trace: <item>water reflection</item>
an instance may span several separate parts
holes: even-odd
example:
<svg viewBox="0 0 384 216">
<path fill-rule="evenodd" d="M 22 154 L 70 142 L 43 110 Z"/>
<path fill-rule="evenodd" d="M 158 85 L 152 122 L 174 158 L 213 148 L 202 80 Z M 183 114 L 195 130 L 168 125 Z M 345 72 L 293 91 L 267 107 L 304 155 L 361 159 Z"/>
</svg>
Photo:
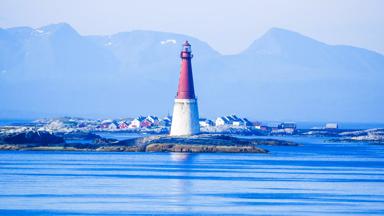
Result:
<svg viewBox="0 0 384 216">
<path fill-rule="evenodd" d="M 192 159 L 193 155 L 188 153 L 184 153 L 172 152 L 171 154 L 170 152 L 170 157 L 172 161 L 179 162 L 186 162 Z"/>
<path fill-rule="evenodd" d="M 218 215 L 235 213 L 269 215 L 344 215 L 348 214 L 359 215 L 383 215 L 384 189 L 383 184 L 384 168 L 384 146 L 358 143 L 326 143 L 305 137 L 297 137 L 297 141 L 305 144 L 299 147 L 268 147 L 272 154 L 222 154 L 152 153 L 66 152 L 26 152 L 0 151 L 0 184 L 5 186 L 0 188 L 0 215 L 131 215 L 135 214 L 146 215 L 206 215 L 213 214 Z"/>
<path fill-rule="evenodd" d="M 193 175 L 192 169 L 194 165 L 195 154 L 185 153 L 170 153 L 170 159 L 178 165 L 177 168 L 179 170 L 177 173 L 178 176 L 183 176 L 183 178 L 178 178 L 174 180 L 172 188 L 174 193 L 174 199 L 172 200 L 174 203 L 174 211 L 188 212 L 192 211 L 190 203 L 192 202 L 194 188 L 193 181 L 191 181 L 189 177 Z"/>
</svg>

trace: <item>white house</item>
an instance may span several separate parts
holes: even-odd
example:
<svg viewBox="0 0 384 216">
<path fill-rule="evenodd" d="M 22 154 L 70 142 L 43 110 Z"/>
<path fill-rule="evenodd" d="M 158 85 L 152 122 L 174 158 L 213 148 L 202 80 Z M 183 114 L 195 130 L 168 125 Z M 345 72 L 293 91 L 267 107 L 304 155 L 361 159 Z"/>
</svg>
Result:
<svg viewBox="0 0 384 216">
<path fill-rule="evenodd" d="M 245 118 L 240 118 L 235 115 L 227 115 L 229 116 L 218 117 L 215 122 L 216 126 L 226 125 L 241 126 L 252 126 L 252 122 Z"/>
<path fill-rule="evenodd" d="M 241 126 L 245 124 L 245 122 L 240 118 L 235 115 L 231 115 L 226 117 L 231 120 L 233 126 Z"/>
<path fill-rule="evenodd" d="M 226 125 L 230 124 L 230 121 L 225 117 L 218 117 L 215 122 L 215 125 L 218 126 Z"/>
<path fill-rule="evenodd" d="M 130 126 L 129 124 L 129 128 L 140 128 L 142 125 L 142 123 L 146 118 L 142 116 L 140 116 L 131 121 Z"/>
<path fill-rule="evenodd" d="M 119 125 L 114 121 L 110 123 L 108 127 L 108 129 L 113 130 L 115 130 L 119 128 Z"/>
<path fill-rule="evenodd" d="M 200 127 L 204 127 L 213 126 L 214 125 L 213 121 L 212 121 L 208 119 L 203 119 L 205 118 L 199 120 Z"/>
<path fill-rule="evenodd" d="M 242 126 L 243 125 L 243 121 L 241 120 L 235 120 L 237 121 L 233 121 L 232 124 L 234 126 Z"/>
</svg>

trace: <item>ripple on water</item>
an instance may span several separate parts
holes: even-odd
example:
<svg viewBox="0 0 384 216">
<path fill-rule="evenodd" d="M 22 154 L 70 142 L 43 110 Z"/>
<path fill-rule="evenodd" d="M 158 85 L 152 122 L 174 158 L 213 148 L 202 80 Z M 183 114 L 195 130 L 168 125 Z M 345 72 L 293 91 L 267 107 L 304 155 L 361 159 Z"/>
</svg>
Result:
<svg viewBox="0 0 384 216">
<path fill-rule="evenodd" d="M 69 152 L 0 152 L 0 215 L 110 215 L 139 214 L 230 214 L 294 215 L 323 214 L 341 215 L 350 214 L 384 214 L 384 161 L 383 157 L 384 147 L 359 143 L 325 143 L 320 139 L 299 138 L 295 141 L 301 142 L 304 146 L 294 147 L 267 147 L 271 154 L 183 154 L 161 153 L 121 153 Z"/>
</svg>

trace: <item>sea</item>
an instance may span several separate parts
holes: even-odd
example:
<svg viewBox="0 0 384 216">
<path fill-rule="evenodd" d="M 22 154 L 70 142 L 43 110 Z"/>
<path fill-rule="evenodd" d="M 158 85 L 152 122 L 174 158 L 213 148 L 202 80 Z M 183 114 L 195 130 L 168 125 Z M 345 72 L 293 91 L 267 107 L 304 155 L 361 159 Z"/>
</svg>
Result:
<svg viewBox="0 0 384 216">
<path fill-rule="evenodd" d="M 293 137 L 273 137 L 297 142 L 301 146 L 264 146 L 271 152 L 267 154 L 219 153 L 186 154 L 182 153 L 139 153 L 105 152 L 0 151 L 0 215 L 159 215 L 384 215 L 384 146 L 365 143 L 341 143 L 329 142 L 327 138 L 291 136 Z M 138 134 L 104 133 L 103 136 L 120 139 L 142 135 Z"/>
</svg>

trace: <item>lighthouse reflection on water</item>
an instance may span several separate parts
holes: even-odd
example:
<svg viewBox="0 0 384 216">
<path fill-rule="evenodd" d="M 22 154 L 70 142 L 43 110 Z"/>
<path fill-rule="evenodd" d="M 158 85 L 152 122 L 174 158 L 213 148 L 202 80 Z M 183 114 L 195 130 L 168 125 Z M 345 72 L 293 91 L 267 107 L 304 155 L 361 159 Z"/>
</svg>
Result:
<svg viewBox="0 0 384 216">
<path fill-rule="evenodd" d="M 196 154 L 184 153 L 170 153 L 170 158 L 175 169 L 175 174 L 177 174 L 179 178 L 172 179 L 172 186 L 171 190 L 173 195 L 170 202 L 177 204 L 183 204 L 181 205 L 174 205 L 173 207 L 175 211 L 191 212 L 192 207 L 187 204 L 192 202 L 194 191 L 193 174 L 194 170 L 194 160 L 197 156 Z"/>
<path fill-rule="evenodd" d="M 171 160 L 177 162 L 187 162 L 187 161 L 192 159 L 192 158 L 191 154 L 187 153 L 177 153 L 173 152 L 171 153 L 170 154 Z"/>
</svg>

